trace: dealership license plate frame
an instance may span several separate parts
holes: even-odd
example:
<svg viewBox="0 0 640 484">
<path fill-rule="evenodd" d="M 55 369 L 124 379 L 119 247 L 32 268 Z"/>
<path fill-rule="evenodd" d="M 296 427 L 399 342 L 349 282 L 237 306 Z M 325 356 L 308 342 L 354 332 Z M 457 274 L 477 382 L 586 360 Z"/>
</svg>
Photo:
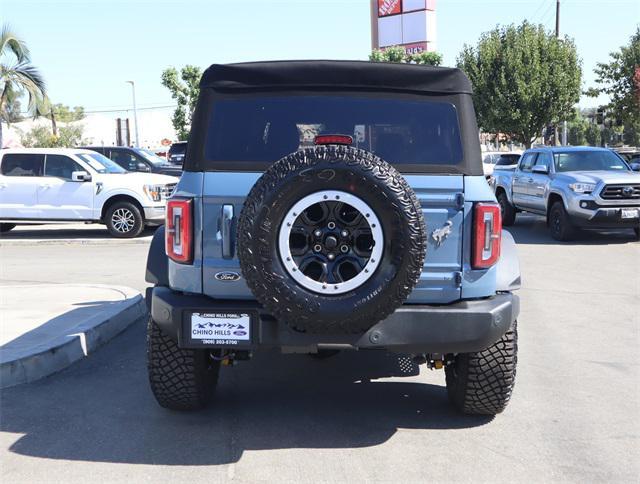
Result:
<svg viewBox="0 0 640 484">
<path fill-rule="evenodd" d="M 635 208 L 631 209 L 621 209 L 621 219 L 625 220 L 634 219 L 640 218 L 640 209 L 636 209 Z"/>
<path fill-rule="evenodd" d="M 183 322 L 183 341 L 186 341 L 188 347 L 200 347 L 219 348 L 223 347 L 240 349 L 245 348 L 251 348 L 256 337 L 257 321 L 258 316 L 257 312 L 249 310 L 229 310 L 219 309 L 215 311 L 201 311 L 195 310 L 184 312 L 185 316 Z M 195 323 L 203 321 L 207 323 L 212 323 L 213 327 L 201 328 L 197 328 L 202 330 L 206 329 L 224 331 L 229 331 L 226 335 L 221 334 L 217 335 L 213 334 L 208 339 L 206 336 L 200 337 L 193 337 L 192 332 Z M 242 335 L 233 335 L 234 331 L 243 331 L 247 330 L 246 338 Z M 237 324 L 244 326 L 244 329 L 238 329 Z"/>
</svg>

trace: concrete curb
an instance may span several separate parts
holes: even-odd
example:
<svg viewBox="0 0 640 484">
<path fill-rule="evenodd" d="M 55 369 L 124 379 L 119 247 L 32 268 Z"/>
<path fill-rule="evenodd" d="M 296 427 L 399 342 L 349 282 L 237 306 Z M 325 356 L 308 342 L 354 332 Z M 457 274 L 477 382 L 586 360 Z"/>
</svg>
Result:
<svg viewBox="0 0 640 484">
<path fill-rule="evenodd" d="M 91 315 L 75 326 L 72 330 L 59 335 L 43 344 L 33 347 L 29 353 L 17 355 L 14 359 L 10 357 L 5 362 L 5 355 L 0 354 L 0 388 L 6 388 L 20 384 L 31 382 L 50 375 L 66 368 L 74 362 L 87 356 L 123 331 L 134 323 L 144 321 L 148 314 L 144 299 L 138 291 L 124 287 L 112 287 L 125 295 L 124 300 L 114 302 L 95 314 Z M 106 287 L 99 284 L 92 287 Z"/>
<path fill-rule="evenodd" d="M 21 239 L 0 237 L 0 247 L 34 245 L 109 245 L 116 244 L 120 245 L 139 244 L 150 244 L 152 236 L 144 236 L 130 239 L 104 238 L 98 238 L 94 239 L 88 238 L 79 238 L 75 239 L 71 238 L 45 238 L 39 239 L 27 238 Z"/>
</svg>

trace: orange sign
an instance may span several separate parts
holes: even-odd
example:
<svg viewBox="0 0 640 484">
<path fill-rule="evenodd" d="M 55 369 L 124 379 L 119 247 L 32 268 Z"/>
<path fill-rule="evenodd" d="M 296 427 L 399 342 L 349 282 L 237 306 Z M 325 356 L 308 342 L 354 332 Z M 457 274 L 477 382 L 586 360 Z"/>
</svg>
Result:
<svg viewBox="0 0 640 484">
<path fill-rule="evenodd" d="M 401 0 L 378 0 L 378 17 L 382 17 L 401 13 L 402 9 Z"/>
</svg>

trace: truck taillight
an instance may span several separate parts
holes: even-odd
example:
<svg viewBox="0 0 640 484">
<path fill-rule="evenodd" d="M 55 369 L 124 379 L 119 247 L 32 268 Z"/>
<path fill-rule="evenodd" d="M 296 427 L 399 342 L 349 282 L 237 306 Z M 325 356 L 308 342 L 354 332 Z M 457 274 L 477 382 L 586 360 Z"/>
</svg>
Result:
<svg viewBox="0 0 640 484">
<path fill-rule="evenodd" d="M 474 207 L 473 230 L 473 242 L 472 267 L 475 269 L 484 269 L 493 266 L 498 260 L 500 256 L 502 224 L 500 206 L 494 203 L 476 203 Z"/>
<path fill-rule="evenodd" d="M 193 248 L 192 200 L 188 199 L 172 199 L 167 202 L 165 231 L 166 253 L 168 257 L 177 262 L 187 264 L 192 262 Z"/>
</svg>

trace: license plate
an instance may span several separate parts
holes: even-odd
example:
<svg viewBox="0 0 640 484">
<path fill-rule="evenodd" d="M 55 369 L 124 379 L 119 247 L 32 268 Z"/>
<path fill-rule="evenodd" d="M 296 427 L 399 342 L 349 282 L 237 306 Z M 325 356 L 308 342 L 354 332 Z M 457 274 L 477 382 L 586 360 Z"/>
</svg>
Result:
<svg viewBox="0 0 640 484">
<path fill-rule="evenodd" d="M 249 314 L 245 313 L 229 313 L 221 312 L 219 313 L 191 313 L 191 320 L 190 337 L 192 341 L 201 343 L 207 345 L 238 345 L 251 343 L 251 318 Z"/>
<path fill-rule="evenodd" d="M 638 218 L 640 213 L 637 209 L 622 209 L 621 212 L 621 218 L 624 219 L 629 219 Z"/>
</svg>

